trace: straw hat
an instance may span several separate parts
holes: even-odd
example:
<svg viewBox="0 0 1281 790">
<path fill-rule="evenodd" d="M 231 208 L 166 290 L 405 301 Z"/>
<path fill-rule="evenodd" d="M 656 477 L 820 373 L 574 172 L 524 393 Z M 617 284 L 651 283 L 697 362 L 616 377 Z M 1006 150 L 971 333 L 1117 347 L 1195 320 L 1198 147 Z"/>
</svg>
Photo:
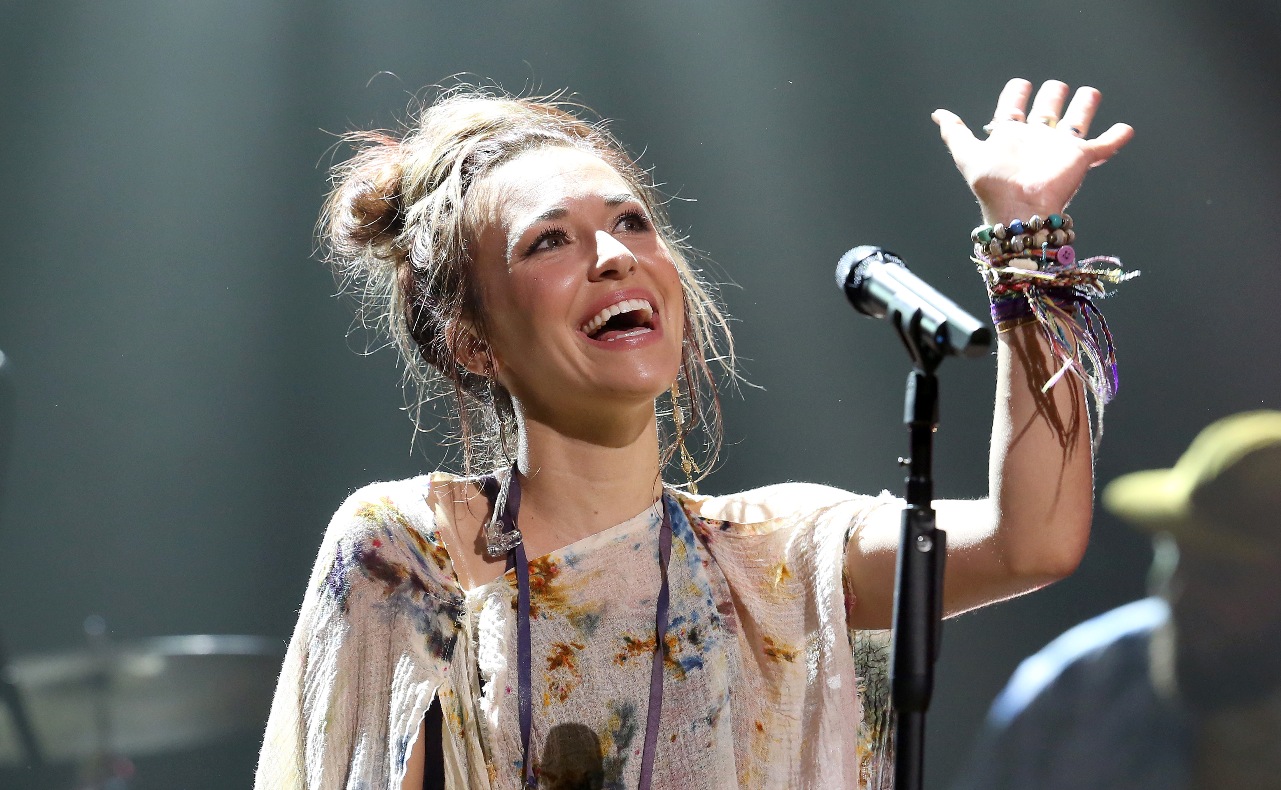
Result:
<svg viewBox="0 0 1281 790">
<path fill-rule="evenodd" d="M 1109 511 L 1144 530 L 1171 534 L 1183 549 L 1204 550 L 1241 559 L 1281 556 L 1281 412 L 1268 410 L 1241 413 L 1218 420 L 1204 429 L 1171 469 L 1150 470 L 1131 473 L 1112 481 L 1102 492 L 1102 504 Z"/>
</svg>

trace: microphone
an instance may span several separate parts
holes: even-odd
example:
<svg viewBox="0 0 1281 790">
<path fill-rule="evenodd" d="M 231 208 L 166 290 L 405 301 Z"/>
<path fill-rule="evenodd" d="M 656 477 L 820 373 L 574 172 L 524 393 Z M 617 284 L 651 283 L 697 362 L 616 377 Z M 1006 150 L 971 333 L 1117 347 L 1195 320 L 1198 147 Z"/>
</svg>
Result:
<svg viewBox="0 0 1281 790">
<path fill-rule="evenodd" d="M 856 310 L 871 317 L 892 320 L 905 340 L 923 343 L 938 354 L 977 357 L 987 353 L 992 337 L 991 329 L 909 271 L 903 261 L 893 253 L 875 246 L 865 245 L 854 248 L 843 255 L 836 268 L 837 283 Z"/>
</svg>

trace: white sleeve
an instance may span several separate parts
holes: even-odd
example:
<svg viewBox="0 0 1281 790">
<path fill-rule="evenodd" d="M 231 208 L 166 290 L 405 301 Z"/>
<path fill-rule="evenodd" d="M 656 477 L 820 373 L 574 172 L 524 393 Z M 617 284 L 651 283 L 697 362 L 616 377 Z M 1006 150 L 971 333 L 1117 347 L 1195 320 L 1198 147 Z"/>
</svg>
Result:
<svg viewBox="0 0 1281 790">
<path fill-rule="evenodd" d="M 447 676 L 463 613 L 463 597 L 421 495 L 405 495 L 409 482 L 371 485 L 351 496 L 333 517 L 314 568 L 280 675 L 254 783 L 257 790 L 332 790 L 399 785 L 408 753 L 427 707 Z"/>
</svg>

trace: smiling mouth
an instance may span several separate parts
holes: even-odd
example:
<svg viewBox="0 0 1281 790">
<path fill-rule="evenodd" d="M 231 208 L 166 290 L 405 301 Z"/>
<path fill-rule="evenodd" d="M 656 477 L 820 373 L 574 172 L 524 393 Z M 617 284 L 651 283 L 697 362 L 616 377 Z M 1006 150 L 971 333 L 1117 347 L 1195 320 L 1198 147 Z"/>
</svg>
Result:
<svg viewBox="0 0 1281 790">
<path fill-rule="evenodd" d="M 644 299 L 628 299 L 605 308 L 579 329 L 592 340 L 608 342 L 640 335 L 653 331 L 655 311 L 649 301 Z"/>
</svg>

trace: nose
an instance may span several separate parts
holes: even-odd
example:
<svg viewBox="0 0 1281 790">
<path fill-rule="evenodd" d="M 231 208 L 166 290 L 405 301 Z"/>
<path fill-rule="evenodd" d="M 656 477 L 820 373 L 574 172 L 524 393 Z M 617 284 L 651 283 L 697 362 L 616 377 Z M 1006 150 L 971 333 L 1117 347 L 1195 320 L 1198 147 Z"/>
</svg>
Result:
<svg viewBox="0 0 1281 790">
<path fill-rule="evenodd" d="M 634 269 L 637 262 L 636 258 L 629 248 L 610 234 L 604 231 L 596 231 L 595 235 L 596 247 L 596 260 L 591 273 L 593 279 L 619 279 L 627 277 Z"/>
</svg>

